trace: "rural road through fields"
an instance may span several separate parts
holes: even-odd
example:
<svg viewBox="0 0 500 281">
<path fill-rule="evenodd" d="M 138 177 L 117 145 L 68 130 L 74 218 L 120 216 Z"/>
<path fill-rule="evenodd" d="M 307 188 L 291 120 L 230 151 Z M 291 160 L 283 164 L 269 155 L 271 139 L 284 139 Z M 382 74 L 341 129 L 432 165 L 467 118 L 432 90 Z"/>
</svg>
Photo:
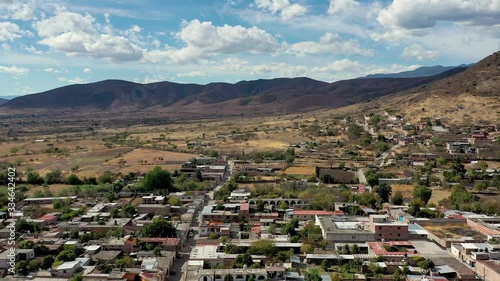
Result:
<svg viewBox="0 0 500 281">
<path fill-rule="evenodd" d="M 380 156 L 375 159 L 375 162 L 380 161 L 379 167 L 382 167 L 384 163 L 385 160 L 390 153 L 395 150 L 399 148 L 400 146 L 401 145 L 397 144 L 391 147 L 380 155 Z"/>
</svg>

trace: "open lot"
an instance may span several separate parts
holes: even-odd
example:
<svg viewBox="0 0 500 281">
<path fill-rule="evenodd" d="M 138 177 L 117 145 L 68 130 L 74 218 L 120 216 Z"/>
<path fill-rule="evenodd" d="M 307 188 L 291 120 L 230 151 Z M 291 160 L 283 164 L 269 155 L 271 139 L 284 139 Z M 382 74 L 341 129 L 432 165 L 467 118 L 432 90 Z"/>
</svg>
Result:
<svg viewBox="0 0 500 281">
<path fill-rule="evenodd" d="M 312 166 L 303 167 L 299 167 L 291 166 L 293 167 L 289 167 L 283 172 L 287 175 L 308 175 L 312 176 L 315 175 L 316 171 L 316 167 Z"/>
<path fill-rule="evenodd" d="M 439 238 L 458 239 L 465 237 L 472 237 L 475 239 L 486 239 L 486 236 L 472 229 L 465 223 L 446 223 L 422 225 L 425 229 L 433 234 Z"/>
</svg>

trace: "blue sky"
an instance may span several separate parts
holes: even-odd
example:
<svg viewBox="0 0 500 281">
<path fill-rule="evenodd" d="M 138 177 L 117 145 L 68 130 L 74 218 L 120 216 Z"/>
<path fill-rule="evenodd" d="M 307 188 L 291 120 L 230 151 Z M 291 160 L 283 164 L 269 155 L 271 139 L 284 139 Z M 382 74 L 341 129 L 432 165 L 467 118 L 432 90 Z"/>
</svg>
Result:
<svg viewBox="0 0 500 281">
<path fill-rule="evenodd" d="M 3 86 L 0 96 L 29 94 L 75 83 L 86 83 L 109 79 L 122 79 L 144 83 L 168 80 L 183 83 L 232 82 L 265 78 L 306 76 L 329 82 L 377 73 L 397 72 L 433 65 L 455 65 L 474 62 L 500 49 L 500 0 L 389 0 L 379 1 L 357 0 L 121 0 L 95 1 L 57 0 L 1 0 L 0 7 L 0 82 Z"/>
</svg>

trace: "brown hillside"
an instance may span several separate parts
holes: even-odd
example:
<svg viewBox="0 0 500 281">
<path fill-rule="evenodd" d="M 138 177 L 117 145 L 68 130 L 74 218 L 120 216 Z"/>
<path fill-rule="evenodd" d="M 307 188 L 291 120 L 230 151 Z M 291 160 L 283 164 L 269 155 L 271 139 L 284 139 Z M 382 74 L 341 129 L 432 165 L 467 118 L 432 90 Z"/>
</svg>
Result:
<svg viewBox="0 0 500 281">
<path fill-rule="evenodd" d="M 352 112 L 381 111 L 390 108 L 403 114 L 409 121 L 418 121 L 421 117 L 442 118 L 452 123 L 460 124 L 482 121 L 490 123 L 499 123 L 500 111 L 500 52 L 496 52 L 461 73 L 439 81 L 395 94 L 386 96 L 368 103 L 360 104 L 349 107 L 343 108 L 341 112 Z"/>
</svg>

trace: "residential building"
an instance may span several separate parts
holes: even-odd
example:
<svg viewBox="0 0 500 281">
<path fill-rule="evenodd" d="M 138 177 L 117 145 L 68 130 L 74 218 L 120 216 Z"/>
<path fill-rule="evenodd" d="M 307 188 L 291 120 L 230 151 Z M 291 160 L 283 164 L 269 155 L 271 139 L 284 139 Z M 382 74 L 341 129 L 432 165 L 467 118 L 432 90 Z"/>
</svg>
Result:
<svg viewBox="0 0 500 281">
<path fill-rule="evenodd" d="M 321 228 L 323 237 L 327 241 L 333 243 L 340 243 L 338 242 L 351 243 L 373 241 L 375 241 L 375 233 L 371 231 L 368 224 L 357 219 L 343 220 L 336 220 L 331 216 L 316 216 L 315 220 L 315 224 Z"/>
<path fill-rule="evenodd" d="M 370 215 L 370 227 L 371 231 L 375 233 L 375 238 L 379 241 L 383 240 L 386 241 L 407 241 L 409 238 L 408 224 L 403 223 L 396 221 L 389 221 L 388 216 L 386 215 Z"/>
<path fill-rule="evenodd" d="M 489 260 L 487 261 L 478 261 L 476 265 L 476 274 L 485 281 L 496 281 L 500 280 L 500 261 L 496 260 Z"/>
<path fill-rule="evenodd" d="M 57 267 L 52 271 L 52 274 L 56 277 L 62 277 L 69 278 L 82 269 L 82 265 L 81 265 L 80 261 L 74 260 L 76 261 L 65 262 Z"/>
</svg>

